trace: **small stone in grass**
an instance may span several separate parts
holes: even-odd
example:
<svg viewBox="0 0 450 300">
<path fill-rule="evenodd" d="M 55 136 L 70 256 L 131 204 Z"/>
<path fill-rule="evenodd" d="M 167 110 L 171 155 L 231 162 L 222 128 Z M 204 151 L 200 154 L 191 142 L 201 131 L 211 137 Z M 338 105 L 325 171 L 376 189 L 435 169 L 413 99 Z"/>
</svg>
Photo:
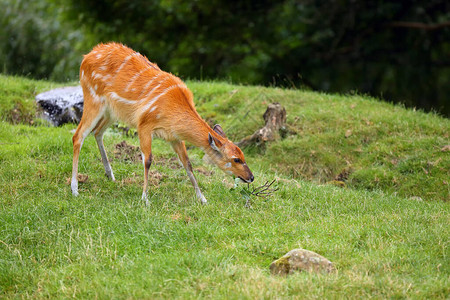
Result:
<svg viewBox="0 0 450 300">
<path fill-rule="evenodd" d="M 332 263 L 324 257 L 314 252 L 308 250 L 302 249 L 295 249 L 290 251 L 282 257 L 274 261 L 270 266 L 271 273 L 275 275 L 288 275 L 293 273 L 297 271 L 299 272 L 304 271 L 316 273 L 331 273 L 336 270 Z"/>
</svg>

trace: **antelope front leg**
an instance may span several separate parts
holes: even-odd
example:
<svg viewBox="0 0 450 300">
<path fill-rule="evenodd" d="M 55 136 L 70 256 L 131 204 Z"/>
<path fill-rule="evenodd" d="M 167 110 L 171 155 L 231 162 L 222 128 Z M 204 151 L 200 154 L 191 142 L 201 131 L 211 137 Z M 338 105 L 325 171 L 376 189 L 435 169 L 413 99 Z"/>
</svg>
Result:
<svg viewBox="0 0 450 300">
<path fill-rule="evenodd" d="M 151 165 L 152 161 L 151 145 L 152 141 L 152 137 L 151 132 L 142 131 L 138 131 L 140 143 L 140 145 L 142 153 L 142 157 L 144 168 L 144 183 L 143 187 L 142 200 L 144 200 L 146 206 L 149 206 L 148 196 L 147 195 L 148 177 L 149 169 Z"/>
<path fill-rule="evenodd" d="M 185 146 L 185 143 L 182 141 L 176 141 L 178 142 L 173 142 L 171 143 L 174 150 L 177 154 L 184 167 L 191 182 L 194 187 L 196 194 L 197 198 L 201 201 L 202 204 L 206 204 L 207 202 L 206 198 L 203 195 L 199 187 L 195 177 L 193 173 L 192 166 L 189 160 Z"/>
<path fill-rule="evenodd" d="M 103 136 L 107 128 L 111 125 L 112 121 L 109 117 L 104 116 L 97 126 L 94 130 L 95 137 L 101 156 L 102 162 L 104 166 L 105 172 L 107 177 L 113 181 L 115 181 L 115 178 L 110 164 L 104 147 L 103 140 Z"/>
</svg>

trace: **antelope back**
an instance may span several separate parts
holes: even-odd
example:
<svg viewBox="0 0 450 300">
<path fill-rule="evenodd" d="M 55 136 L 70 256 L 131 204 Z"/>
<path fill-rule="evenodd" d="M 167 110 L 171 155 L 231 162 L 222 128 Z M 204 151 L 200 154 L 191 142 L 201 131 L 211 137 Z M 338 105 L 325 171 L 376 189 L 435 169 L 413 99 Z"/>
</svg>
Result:
<svg viewBox="0 0 450 300">
<path fill-rule="evenodd" d="M 136 128 L 140 119 L 155 119 L 159 116 L 167 115 L 167 111 L 173 111 L 173 108 L 182 105 L 187 105 L 194 109 L 192 94 L 181 80 L 177 77 L 160 69 L 156 64 L 152 63 L 144 56 L 121 44 L 111 43 L 97 45 L 91 52 L 84 57 L 80 70 L 80 80 L 85 96 L 85 101 L 91 101 L 98 105 L 107 104 L 114 116 Z"/>
</svg>

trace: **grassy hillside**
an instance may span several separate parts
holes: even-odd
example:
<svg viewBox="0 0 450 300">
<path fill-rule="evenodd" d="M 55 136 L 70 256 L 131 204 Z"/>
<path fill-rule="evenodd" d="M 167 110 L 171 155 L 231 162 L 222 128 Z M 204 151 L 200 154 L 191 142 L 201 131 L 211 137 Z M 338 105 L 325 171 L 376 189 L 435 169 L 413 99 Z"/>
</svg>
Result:
<svg viewBox="0 0 450 300">
<path fill-rule="evenodd" d="M 274 88 L 250 87 L 219 83 L 190 82 L 189 86 L 194 93 L 197 109 L 210 124 L 220 123 L 226 130 L 230 138 L 237 141 L 250 134 L 264 125 L 262 115 L 269 103 L 279 102 L 287 109 L 287 136 L 281 141 L 269 144 L 265 149 L 246 149 L 264 168 L 294 179 L 305 179 L 320 183 L 334 184 L 343 187 L 383 191 L 425 200 L 450 200 L 450 151 L 445 146 L 450 145 L 450 120 L 432 114 L 409 110 L 362 96 L 343 96 Z M 43 81 L 34 81 L 0 75 L 0 115 L 2 119 L 14 123 L 41 124 L 35 117 L 34 97 L 36 93 L 58 86 L 52 83 Z"/>
<path fill-rule="evenodd" d="M 122 152 L 114 146 L 124 140 L 131 145 L 138 145 L 138 140 L 111 130 L 105 135 L 105 143 L 117 181 L 106 180 L 97 147 L 92 137 L 87 138 L 81 153 L 80 172 L 88 175 L 87 181 L 80 183 L 80 197 L 72 198 L 68 183 L 72 160 L 71 131 L 75 125 L 52 128 L 39 125 L 32 102 L 35 93 L 54 87 L 52 83 L 0 76 L 0 194 L 0 296 L 9 297 L 42 298 L 93 298 L 242 298 L 369 297 L 446 298 L 450 295 L 449 225 L 449 193 L 449 153 L 440 150 L 449 143 L 450 122 L 437 116 L 409 110 L 357 96 L 348 97 L 289 90 L 237 86 L 223 83 L 190 82 L 200 114 L 211 122 L 220 122 L 232 139 L 239 140 L 263 125 L 262 115 L 268 103 L 277 101 L 284 105 L 288 113 L 289 134 L 281 141 L 271 144 L 265 149 L 245 149 L 246 156 L 258 185 L 275 178 L 280 190 L 267 200 L 254 199 L 250 209 L 244 207 L 245 200 L 240 193 L 241 187 L 231 189 L 232 181 L 217 169 L 204 164 L 201 150 L 190 149 L 189 154 L 202 190 L 210 203 L 205 207 L 198 203 L 185 173 L 177 164 L 170 147 L 158 139 L 153 146 L 156 163 L 152 166 L 150 196 L 151 207 L 146 208 L 140 199 L 142 183 L 142 165 L 132 154 Z M 339 273 L 332 275 L 297 274 L 289 277 L 271 276 L 268 269 L 270 262 L 297 246 L 320 253 L 335 263 Z M 343 188 L 330 184 L 335 179 L 341 179 Z"/>
<path fill-rule="evenodd" d="M 322 183 L 335 183 L 349 187 L 388 191 L 407 197 L 419 197 L 426 200 L 436 199 L 445 200 L 450 199 L 450 152 L 442 151 L 443 147 L 450 144 L 450 120 L 439 117 L 435 115 L 406 109 L 362 96 L 349 96 L 331 95 L 291 90 L 255 87 L 243 87 L 224 84 L 191 83 L 190 86 L 196 95 L 199 111 L 205 117 L 224 124 L 233 137 L 238 140 L 264 125 L 262 116 L 269 102 L 280 102 L 287 109 L 287 121 L 290 134 L 280 142 L 270 144 L 264 152 L 253 152 L 259 162 L 279 173 L 293 178 L 311 180 Z"/>
</svg>

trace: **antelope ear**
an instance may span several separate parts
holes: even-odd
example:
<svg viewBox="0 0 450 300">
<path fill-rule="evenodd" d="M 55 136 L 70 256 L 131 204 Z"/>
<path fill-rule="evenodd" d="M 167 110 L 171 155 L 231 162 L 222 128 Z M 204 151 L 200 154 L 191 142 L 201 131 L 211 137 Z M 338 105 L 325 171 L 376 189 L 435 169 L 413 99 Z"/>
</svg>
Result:
<svg viewBox="0 0 450 300">
<path fill-rule="evenodd" d="M 220 153 L 220 151 L 219 147 L 223 146 L 222 145 L 222 144 L 219 140 L 215 138 L 209 133 L 208 132 L 208 136 L 209 144 L 210 144 L 211 148 Z"/>
<path fill-rule="evenodd" d="M 226 138 L 226 136 L 222 128 L 219 124 L 216 124 L 213 129 L 216 133 L 225 138 Z"/>
</svg>

